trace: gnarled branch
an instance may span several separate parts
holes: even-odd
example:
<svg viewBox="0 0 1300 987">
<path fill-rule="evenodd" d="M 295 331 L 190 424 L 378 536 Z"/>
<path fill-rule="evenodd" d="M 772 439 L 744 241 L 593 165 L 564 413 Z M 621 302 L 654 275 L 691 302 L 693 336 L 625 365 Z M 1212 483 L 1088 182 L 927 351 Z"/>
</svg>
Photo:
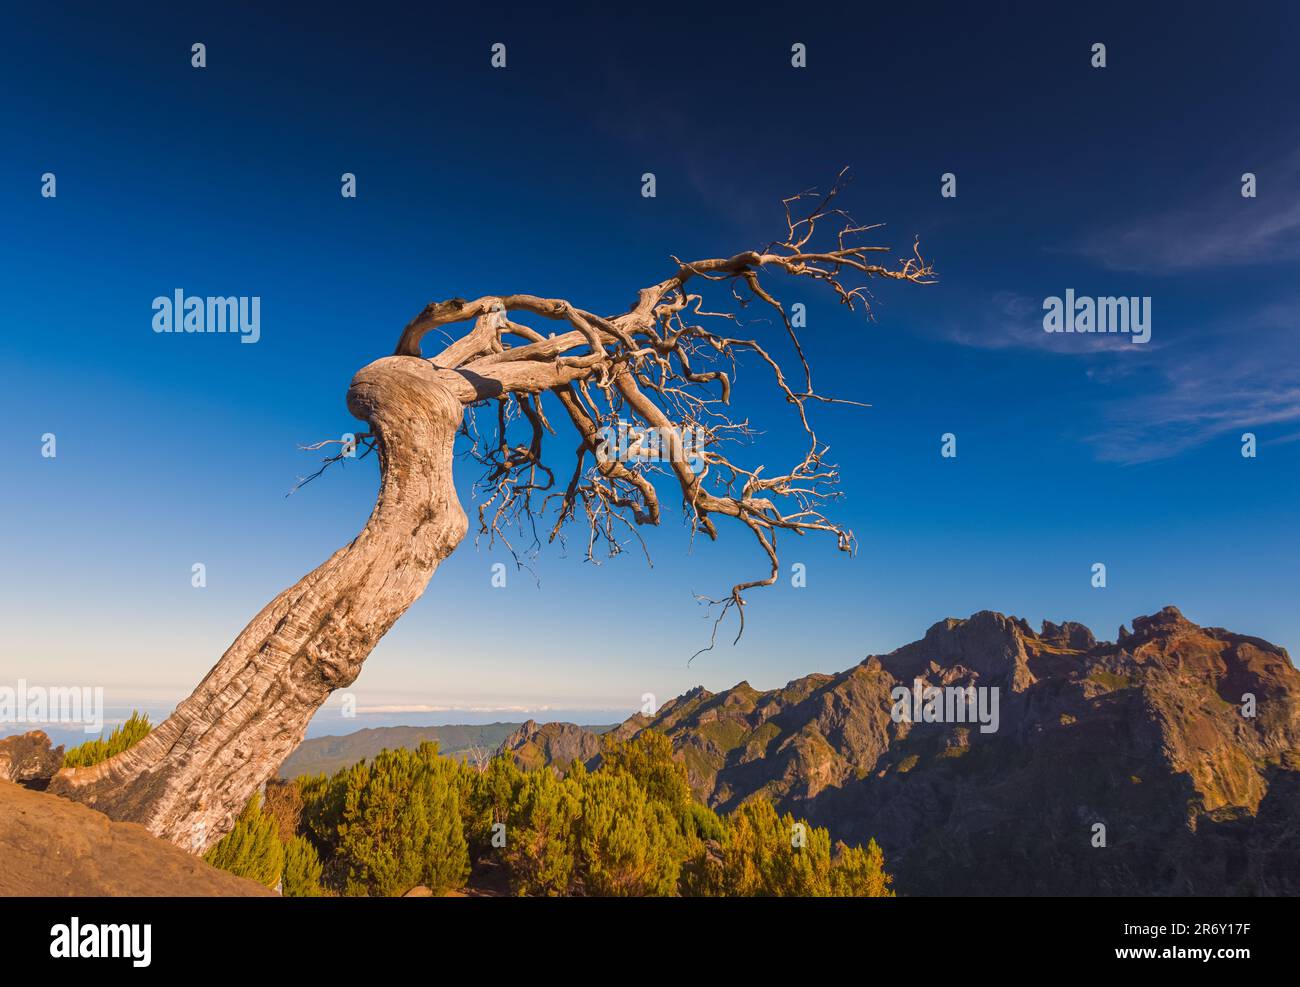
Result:
<svg viewBox="0 0 1300 987">
<path fill-rule="evenodd" d="M 501 539 L 520 558 L 506 531 L 513 526 L 532 535 L 528 553 L 540 547 L 535 516 L 553 506 L 557 515 L 547 538 L 553 542 L 580 512 L 587 525 L 587 559 L 595 562 L 595 547 L 601 540 L 616 555 L 639 526 L 660 523 L 658 478 L 674 479 L 693 530 L 716 539 L 715 516 L 735 518 L 753 534 L 769 563 L 766 576 L 738 582 L 724 598 L 701 600 L 722 606 L 719 621 L 734 605 L 743 631 L 744 591 L 776 582 L 779 571 L 776 535 L 822 532 L 835 536 L 839 549 L 852 553 L 854 535 L 827 518 L 820 509 L 837 495 L 838 473 L 812 428 L 808 402 L 859 403 L 818 393 L 793 320 L 767 279 L 772 272 L 827 284 L 850 310 L 870 306 L 869 282 L 875 278 L 930 284 L 935 274 L 914 243 L 911 255 L 891 264 L 880 260 L 891 248 L 854 242 L 879 226 L 859 226 L 836 204 L 847 178 L 843 171 L 826 195 L 810 190 L 784 200 L 787 234 L 763 249 L 686 262 L 674 257 L 674 274 L 638 291 L 636 303 L 624 313 L 600 317 L 565 300 L 518 294 L 432 302 L 404 329 L 395 353 L 419 357 L 421 339 L 433 329 L 474 319 L 474 328 L 429 359 L 452 392 L 468 407 L 495 406 L 496 433 L 490 442 L 478 433 L 469 415 L 462 433 L 470 439 L 469 454 L 484 466 L 478 515 L 481 535 Z M 783 471 L 741 467 L 724 446 L 752 436 L 748 423 L 728 418 L 735 367 L 742 354 L 751 354 L 771 372 L 776 389 L 795 410 L 809 443 L 802 459 Z M 796 385 L 766 344 L 719 330 L 740 323 L 736 312 L 705 310 L 703 293 L 711 283 L 722 284 L 742 310 L 755 302 L 779 318 L 799 366 Z M 557 399 L 577 432 L 576 464 L 567 485 L 560 489 L 542 457 L 545 436 L 554 435 L 541 400 L 548 393 Z M 513 320 L 519 314 L 533 315 L 568 327 L 546 334 Z M 523 442 L 506 439 L 516 424 L 527 431 Z M 796 217 L 792 205 L 808 200 L 811 208 Z"/>
</svg>

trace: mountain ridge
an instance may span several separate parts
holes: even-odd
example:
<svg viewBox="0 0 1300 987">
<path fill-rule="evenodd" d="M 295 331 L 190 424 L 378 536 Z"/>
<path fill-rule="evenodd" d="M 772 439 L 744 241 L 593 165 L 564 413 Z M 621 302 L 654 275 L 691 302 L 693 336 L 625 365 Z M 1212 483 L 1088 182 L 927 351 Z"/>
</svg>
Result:
<svg viewBox="0 0 1300 987">
<path fill-rule="evenodd" d="M 1300 892 L 1300 840 L 1285 823 L 1300 807 L 1300 676 L 1285 650 L 1260 638 L 1192 623 L 1174 606 L 1121 625 L 1115 641 L 1100 641 L 1081 623 L 1044 621 L 1037 633 L 1023 619 L 989 611 L 935 622 L 922 638 L 885 655 L 870 655 L 840 674 L 814 673 L 765 692 L 742 682 L 715 695 L 699 686 L 664 704 L 653 716 L 634 715 L 612 732 L 622 740 L 650 727 L 668 735 L 698 798 L 724 812 L 759 794 L 851 842 L 881 841 L 906 893 L 1205 894 Z M 985 733 L 981 723 L 899 719 L 895 708 L 920 680 L 921 689 L 968 690 L 996 699 L 997 728 Z"/>
<path fill-rule="evenodd" d="M 478 748 L 490 753 L 521 725 L 517 722 L 500 721 L 486 724 L 460 724 L 418 727 L 401 726 L 364 728 L 348 734 L 330 735 L 306 739 L 295 748 L 280 766 L 278 777 L 286 780 L 302 774 L 333 773 L 341 768 L 350 766 L 363 759 L 371 759 L 383 749 L 414 748 L 424 741 L 438 741 L 442 753 L 463 758 L 469 756 Z"/>
</svg>

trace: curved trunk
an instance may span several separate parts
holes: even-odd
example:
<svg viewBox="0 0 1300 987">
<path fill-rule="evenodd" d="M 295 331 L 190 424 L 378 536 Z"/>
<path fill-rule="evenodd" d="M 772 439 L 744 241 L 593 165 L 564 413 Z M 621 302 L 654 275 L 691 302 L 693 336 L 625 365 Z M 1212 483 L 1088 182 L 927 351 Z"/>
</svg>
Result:
<svg viewBox="0 0 1300 987">
<path fill-rule="evenodd" d="M 333 690 L 351 685 L 377 642 L 422 593 L 436 567 L 463 540 L 468 524 L 452 481 L 453 442 L 464 408 L 426 360 L 388 356 L 362 369 L 353 380 L 346 399 L 353 415 L 368 422 L 377 438 L 382 481 L 375 509 L 358 537 L 273 600 L 246 627 L 190 697 L 141 742 L 110 760 L 90 768 L 61 770 L 48 790 L 93 806 L 113 818 L 141 823 L 156 835 L 199 853 L 226 833 L 245 804 L 303 738 L 307 723 Z"/>
</svg>

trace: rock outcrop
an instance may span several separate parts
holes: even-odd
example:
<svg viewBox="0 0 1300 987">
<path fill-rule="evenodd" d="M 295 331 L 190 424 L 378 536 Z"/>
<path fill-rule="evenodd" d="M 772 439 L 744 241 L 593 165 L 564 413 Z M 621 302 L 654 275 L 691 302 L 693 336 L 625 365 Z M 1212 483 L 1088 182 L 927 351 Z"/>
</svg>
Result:
<svg viewBox="0 0 1300 987">
<path fill-rule="evenodd" d="M 549 765 L 562 773 L 576 760 L 588 763 L 599 755 L 603 743 L 597 733 L 572 723 L 553 722 L 540 725 L 534 720 L 528 720 L 502 742 L 499 751 L 510 754 L 523 770 L 532 770 L 543 765 Z"/>
<path fill-rule="evenodd" d="M 52 748 L 49 738 L 43 731 L 31 731 L 27 733 L 0 739 L 0 779 L 42 789 L 62 765 L 64 747 Z"/>
</svg>

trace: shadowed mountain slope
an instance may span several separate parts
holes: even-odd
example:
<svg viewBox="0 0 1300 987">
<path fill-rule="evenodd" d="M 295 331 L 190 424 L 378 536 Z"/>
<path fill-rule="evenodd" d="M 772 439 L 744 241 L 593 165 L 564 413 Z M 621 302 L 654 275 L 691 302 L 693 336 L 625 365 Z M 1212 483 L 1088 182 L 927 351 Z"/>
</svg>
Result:
<svg viewBox="0 0 1300 987">
<path fill-rule="evenodd" d="M 614 733 L 626 738 L 649 726 L 670 736 L 698 797 L 723 811 L 759 794 L 855 843 L 878 838 L 897 874 L 900 892 L 915 894 L 1300 894 L 1300 677 L 1284 650 L 1258 638 L 1196 625 L 1170 606 L 1120 629 L 1117 642 L 1098 642 L 1085 626 L 1045 622 L 1037 633 L 1023 620 L 988 611 L 936 623 L 921 640 L 835 675 L 813 674 L 764 693 L 743 682 L 718 695 L 697 688 L 664 705 L 653 717 L 633 716 Z M 898 690 L 976 688 L 974 707 L 938 704 L 940 719 L 928 723 L 924 701 L 901 704 Z M 515 735 L 514 746 L 537 745 L 534 737 Z M 906 705 L 909 716 L 893 716 L 896 705 Z"/>
</svg>

